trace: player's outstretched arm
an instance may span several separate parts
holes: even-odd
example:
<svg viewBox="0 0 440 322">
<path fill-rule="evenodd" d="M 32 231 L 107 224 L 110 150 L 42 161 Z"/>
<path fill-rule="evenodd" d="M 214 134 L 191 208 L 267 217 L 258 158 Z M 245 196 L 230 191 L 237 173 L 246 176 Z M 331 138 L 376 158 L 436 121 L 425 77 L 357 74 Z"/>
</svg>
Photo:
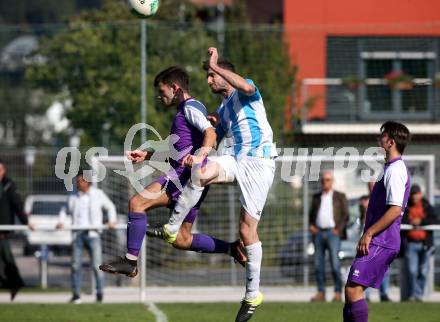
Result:
<svg viewBox="0 0 440 322">
<path fill-rule="evenodd" d="M 233 72 L 220 67 L 217 63 L 218 61 L 218 52 L 215 47 L 211 47 L 208 49 L 209 59 L 209 67 L 216 73 L 223 77 L 229 84 L 240 92 L 247 96 L 251 96 L 255 94 L 256 90 L 255 86 L 250 84 L 241 76 Z"/>
</svg>

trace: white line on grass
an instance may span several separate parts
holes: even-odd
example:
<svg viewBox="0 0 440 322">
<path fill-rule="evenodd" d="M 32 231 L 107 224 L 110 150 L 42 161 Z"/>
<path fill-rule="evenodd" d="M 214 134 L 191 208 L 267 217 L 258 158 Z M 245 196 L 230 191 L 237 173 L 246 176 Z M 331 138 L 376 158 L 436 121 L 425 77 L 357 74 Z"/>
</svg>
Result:
<svg viewBox="0 0 440 322">
<path fill-rule="evenodd" d="M 156 320 L 156 322 L 168 322 L 167 315 L 154 304 L 156 303 L 150 302 L 145 305 L 147 306 L 149 311 L 155 316 Z"/>
</svg>

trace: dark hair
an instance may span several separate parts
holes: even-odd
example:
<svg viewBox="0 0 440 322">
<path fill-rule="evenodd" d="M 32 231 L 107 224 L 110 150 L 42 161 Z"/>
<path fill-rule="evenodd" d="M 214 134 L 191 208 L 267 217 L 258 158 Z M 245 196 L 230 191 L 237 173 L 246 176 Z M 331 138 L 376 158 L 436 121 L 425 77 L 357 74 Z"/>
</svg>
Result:
<svg viewBox="0 0 440 322">
<path fill-rule="evenodd" d="M 411 138 L 410 132 L 406 126 L 401 123 L 393 121 L 388 121 L 383 123 L 380 129 L 381 135 L 387 134 L 389 138 L 394 140 L 396 144 L 397 151 L 402 155 Z"/>
<path fill-rule="evenodd" d="M 0 164 L 6 165 L 3 159 L 0 159 Z"/>
<path fill-rule="evenodd" d="M 76 177 L 78 179 L 80 177 L 90 185 L 92 183 L 88 181 L 87 181 L 84 176 L 84 173 L 85 169 L 79 169 L 78 173 Z"/>
<path fill-rule="evenodd" d="M 415 184 L 411 186 L 410 190 L 410 194 L 411 196 L 417 193 L 418 193 L 422 192 L 421 187 L 419 185 Z"/>
<path fill-rule="evenodd" d="M 219 59 L 217 63 L 218 66 L 222 68 L 230 71 L 235 72 L 235 67 L 233 63 L 226 59 Z M 203 62 L 203 69 L 206 71 L 210 70 L 209 69 L 209 61 L 207 60 Z"/>
<path fill-rule="evenodd" d="M 174 83 L 178 84 L 181 88 L 182 90 L 187 91 L 189 90 L 189 77 L 187 73 L 183 68 L 176 66 L 172 66 L 162 71 L 155 77 L 154 82 L 154 87 L 158 87 L 159 83 L 161 82 L 168 85 L 172 85 Z"/>
</svg>

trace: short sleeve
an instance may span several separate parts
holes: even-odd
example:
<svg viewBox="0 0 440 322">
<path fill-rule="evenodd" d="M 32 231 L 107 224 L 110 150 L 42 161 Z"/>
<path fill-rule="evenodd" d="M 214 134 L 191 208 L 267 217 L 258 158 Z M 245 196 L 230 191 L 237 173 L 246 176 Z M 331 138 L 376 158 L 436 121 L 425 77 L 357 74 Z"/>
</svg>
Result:
<svg viewBox="0 0 440 322">
<path fill-rule="evenodd" d="M 406 167 L 402 164 L 397 164 L 392 166 L 385 172 L 384 183 L 386 191 L 386 205 L 394 205 L 402 207 L 404 202 L 405 195 L 406 185 L 408 179 L 408 175 Z"/>
<path fill-rule="evenodd" d="M 191 101 L 185 105 L 184 110 L 185 117 L 189 123 L 198 129 L 202 133 L 207 129 L 213 127 L 207 118 L 207 113 L 206 109 L 202 103 L 195 101 Z"/>
<path fill-rule="evenodd" d="M 255 90 L 255 92 L 253 95 L 249 96 L 247 96 L 239 92 L 240 100 L 245 99 L 249 100 L 250 101 L 257 101 L 261 99 L 261 97 L 260 92 L 258 88 L 251 79 L 246 79 L 246 80 L 250 85 L 254 86 Z"/>
</svg>

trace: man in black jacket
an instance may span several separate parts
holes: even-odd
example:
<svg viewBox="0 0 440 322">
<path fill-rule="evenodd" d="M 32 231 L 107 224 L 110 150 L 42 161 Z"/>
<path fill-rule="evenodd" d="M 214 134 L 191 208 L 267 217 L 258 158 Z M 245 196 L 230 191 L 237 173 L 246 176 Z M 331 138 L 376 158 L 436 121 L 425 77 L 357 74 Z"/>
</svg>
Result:
<svg viewBox="0 0 440 322">
<path fill-rule="evenodd" d="M 408 205 L 403 217 L 402 223 L 415 226 L 415 229 L 402 232 L 402 240 L 401 249 L 404 254 L 405 266 L 409 275 L 409 294 L 402 300 L 418 301 L 422 301 L 427 277 L 429 269 L 429 258 L 433 251 L 434 246 L 433 239 L 433 232 L 425 230 L 417 229 L 417 227 L 428 225 L 436 224 L 437 220 L 433 207 L 429 203 L 423 196 L 420 186 L 415 184 L 411 187 Z"/>
<path fill-rule="evenodd" d="M 11 179 L 6 176 L 6 166 L 2 160 L 0 160 L 0 225 L 13 225 L 15 214 L 19 218 L 22 223 L 28 225 L 28 221 L 27 214 L 24 213 L 22 200 L 16 189 L 16 185 Z M 11 250 L 8 239 L 9 232 L 5 231 L 0 231 L 0 288 L 4 288 L 9 289 L 11 296 L 11 301 L 14 299 L 19 289 L 25 285 L 20 275 Z M 28 226 L 33 229 L 31 225 Z"/>
</svg>

